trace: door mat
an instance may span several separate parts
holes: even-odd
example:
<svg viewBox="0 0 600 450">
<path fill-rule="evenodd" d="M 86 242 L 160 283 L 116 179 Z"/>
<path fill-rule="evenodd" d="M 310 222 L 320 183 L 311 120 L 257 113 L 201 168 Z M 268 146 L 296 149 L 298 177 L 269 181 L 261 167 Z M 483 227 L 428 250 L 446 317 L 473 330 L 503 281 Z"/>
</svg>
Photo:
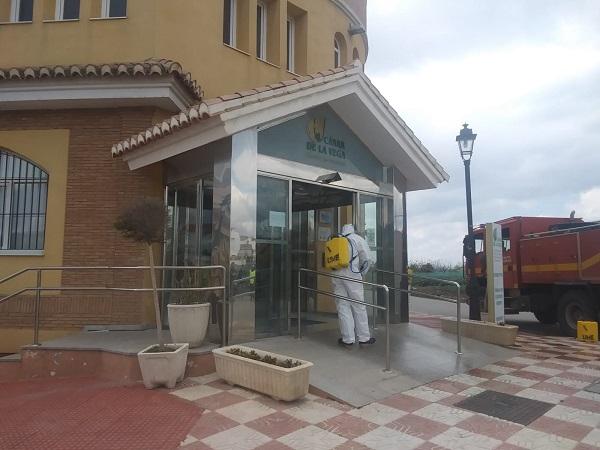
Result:
<svg viewBox="0 0 600 450">
<path fill-rule="evenodd" d="M 596 382 L 590 385 L 584 389 L 585 391 L 593 393 L 600 394 L 600 380 L 597 380 Z"/>
<path fill-rule="evenodd" d="M 548 403 L 498 392 L 488 390 L 455 404 L 456 407 L 524 425 L 528 425 L 554 407 L 555 405 Z"/>
<path fill-rule="evenodd" d="M 314 320 L 308 319 L 302 319 L 301 323 L 302 323 L 303 327 L 305 325 L 314 325 L 326 323 L 327 322 Z M 297 319 L 295 318 L 291 318 L 290 321 L 292 326 L 297 326 Z"/>
</svg>

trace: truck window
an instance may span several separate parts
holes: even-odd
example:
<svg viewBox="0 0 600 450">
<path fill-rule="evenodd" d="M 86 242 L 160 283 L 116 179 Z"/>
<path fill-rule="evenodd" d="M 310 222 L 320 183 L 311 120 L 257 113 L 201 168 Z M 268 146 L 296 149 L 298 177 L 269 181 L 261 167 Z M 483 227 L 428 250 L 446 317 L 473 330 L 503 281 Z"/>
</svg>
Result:
<svg viewBox="0 0 600 450">
<path fill-rule="evenodd" d="M 476 253 L 480 253 L 484 252 L 484 240 L 482 237 L 476 236 L 475 239 L 475 251 Z"/>
<path fill-rule="evenodd" d="M 510 229 L 508 228 L 504 228 L 503 230 L 502 228 L 503 247 L 503 251 L 506 252 L 510 251 L 511 247 L 510 234 Z"/>
</svg>

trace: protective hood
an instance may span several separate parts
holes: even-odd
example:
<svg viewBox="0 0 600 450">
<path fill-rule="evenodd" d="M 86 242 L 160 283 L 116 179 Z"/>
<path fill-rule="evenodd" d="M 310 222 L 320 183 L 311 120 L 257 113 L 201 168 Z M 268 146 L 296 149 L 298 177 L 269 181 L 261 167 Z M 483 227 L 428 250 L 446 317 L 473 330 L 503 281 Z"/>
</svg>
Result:
<svg viewBox="0 0 600 450">
<path fill-rule="evenodd" d="M 342 229 L 342 233 L 343 235 L 347 235 L 355 233 L 355 230 L 353 225 L 351 224 L 345 224 Z"/>
</svg>

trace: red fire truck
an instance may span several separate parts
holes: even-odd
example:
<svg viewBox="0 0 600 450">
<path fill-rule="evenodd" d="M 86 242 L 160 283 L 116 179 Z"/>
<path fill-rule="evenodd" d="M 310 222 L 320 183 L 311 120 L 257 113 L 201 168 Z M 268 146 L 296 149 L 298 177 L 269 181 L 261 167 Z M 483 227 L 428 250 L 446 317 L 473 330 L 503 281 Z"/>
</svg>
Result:
<svg viewBox="0 0 600 450">
<path fill-rule="evenodd" d="M 516 314 L 523 311 L 532 311 L 540 322 L 547 324 L 559 323 L 561 332 L 566 335 L 575 335 L 577 320 L 599 320 L 600 304 L 600 222 L 585 222 L 581 219 L 542 217 L 513 217 L 496 222 L 502 226 L 505 305 L 505 314 Z M 485 227 L 481 225 L 474 230 L 475 242 L 475 276 L 479 286 L 486 288 Z"/>
</svg>

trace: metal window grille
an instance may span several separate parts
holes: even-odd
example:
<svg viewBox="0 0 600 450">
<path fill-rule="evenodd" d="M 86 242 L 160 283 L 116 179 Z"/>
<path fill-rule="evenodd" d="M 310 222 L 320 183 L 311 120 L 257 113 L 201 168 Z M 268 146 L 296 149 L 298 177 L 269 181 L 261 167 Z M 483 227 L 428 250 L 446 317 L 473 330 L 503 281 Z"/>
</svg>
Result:
<svg viewBox="0 0 600 450">
<path fill-rule="evenodd" d="M 48 176 L 46 172 L 31 162 L 8 151 L 0 149 L 0 250 L 43 250 L 46 219 Z"/>
</svg>

